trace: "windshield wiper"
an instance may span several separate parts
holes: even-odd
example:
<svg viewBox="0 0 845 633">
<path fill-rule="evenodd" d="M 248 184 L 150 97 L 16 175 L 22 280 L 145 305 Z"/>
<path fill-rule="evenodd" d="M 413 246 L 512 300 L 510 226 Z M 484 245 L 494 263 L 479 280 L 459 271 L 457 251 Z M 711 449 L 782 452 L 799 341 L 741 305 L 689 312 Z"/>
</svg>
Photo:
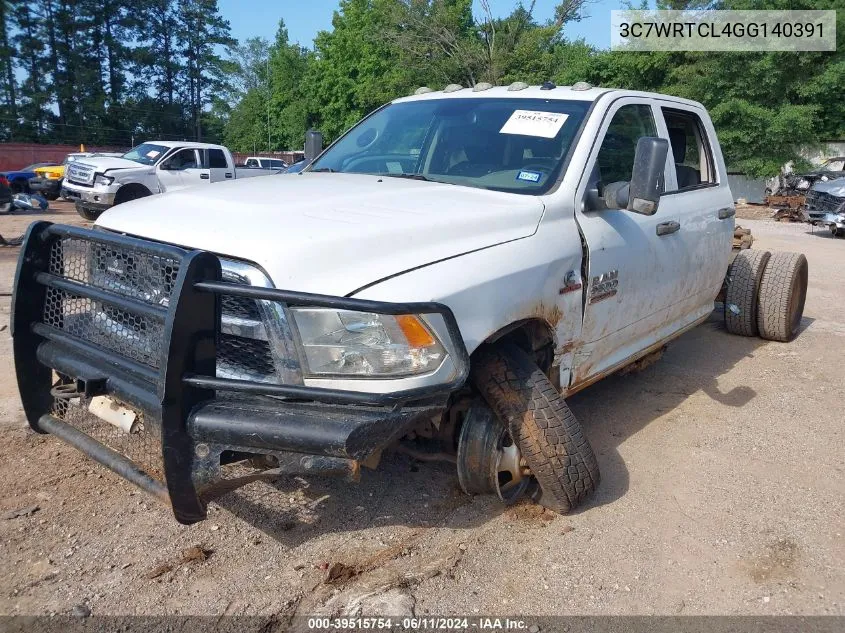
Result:
<svg viewBox="0 0 845 633">
<path fill-rule="evenodd" d="M 385 176 L 397 178 L 401 178 L 424 181 L 429 182 L 440 182 L 442 181 L 433 180 L 422 174 L 416 173 L 383 173 L 378 176 Z"/>
<path fill-rule="evenodd" d="M 309 170 L 312 173 L 316 173 L 320 172 L 327 173 L 335 173 L 336 170 L 333 169 L 328 167 L 323 167 L 321 168 L 320 168 Z"/>
</svg>

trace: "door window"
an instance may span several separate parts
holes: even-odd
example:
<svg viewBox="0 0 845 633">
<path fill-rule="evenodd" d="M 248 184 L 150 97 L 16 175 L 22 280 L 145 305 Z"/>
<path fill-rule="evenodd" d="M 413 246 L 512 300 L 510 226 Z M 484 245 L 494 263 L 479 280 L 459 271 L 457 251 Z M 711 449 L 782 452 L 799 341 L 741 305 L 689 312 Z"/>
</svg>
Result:
<svg viewBox="0 0 845 633">
<path fill-rule="evenodd" d="M 597 164 L 599 171 L 600 192 L 601 186 L 615 182 L 629 182 L 632 177 L 636 147 L 639 138 L 657 136 L 656 126 L 650 106 L 645 104 L 629 104 L 621 107 L 614 115 L 606 132 L 597 157 Z"/>
<path fill-rule="evenodd" d="M 667 128 L 677 177 L 677 191 L 682 191 L 702 185 L 715 184 L 715 174 L 710 146 L 700 119 L 695 113 L 667 108 L 662 109 Z"/>
<path fill-rule="evenodd" d="M 180 170 L 197 168 L 196 152 L 192 149 L 182 149 L 173 154 L 167 161 L 167 163 L 172 170 Z"/>
<path fill-rule="evenodd" d="M 207 152 L 206 162 L 207 160 L 207 167 L 212 168 L 227 168 L 227 163 L 225 153 L 220 149 L 209 149 Z"/>
</svg>

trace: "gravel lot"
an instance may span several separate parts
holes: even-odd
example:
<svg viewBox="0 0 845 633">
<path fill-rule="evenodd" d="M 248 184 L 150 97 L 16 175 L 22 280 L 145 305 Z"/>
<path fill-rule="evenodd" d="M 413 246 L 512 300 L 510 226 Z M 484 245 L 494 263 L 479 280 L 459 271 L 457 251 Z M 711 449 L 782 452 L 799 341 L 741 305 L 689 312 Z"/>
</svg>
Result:
<svg viewBox="0 0 845 633">
<path fill-rule="evenodd" d="M 803 251 L 810 262 L 810 285 L 802 334 L 790 345 L 729 336 L 717 316 L 672 344 L 662 360 L 640 373 L 607 379 L 570 399 L 597 453 L 604 478 L 597 495 L 579 513 L 557 517 L 528 504 L 505 510 L 491 499 L 465 497 L 448 465 L 416 463 L 406 456 L 389 457 L 378 472 L 364 472 L 360 485 L 296 478 L 252 485 L 230 494 L 211 507 L 209 520 L 191 527 L 177 525 L 168 511 L 56 439 L 28 432 L 17 397 L 8 327 L 10 297 L 0 296 L 0 494 L 0 613 L 7 614 L 139 614 L 253 614 L 276 618 L 313 613 L 520 614 L 845 614 L 845 477 L 841 369 L 845 352 L 845 240 L 798 225 L 743 219 L 757 240 L 754 247 Z M 0 294 L 9 292 L 17 249 L 0 248 Z M 15 236 L 36 215 L 0 217 L 0 235 Z M 47 219 L 81 220 L 65 206 Z M 337 563 L 341 578 L 327 585 L 326 565 Z M 10 518 L 6 511 L 34 508 L 31 514 Z"/>
</svg>

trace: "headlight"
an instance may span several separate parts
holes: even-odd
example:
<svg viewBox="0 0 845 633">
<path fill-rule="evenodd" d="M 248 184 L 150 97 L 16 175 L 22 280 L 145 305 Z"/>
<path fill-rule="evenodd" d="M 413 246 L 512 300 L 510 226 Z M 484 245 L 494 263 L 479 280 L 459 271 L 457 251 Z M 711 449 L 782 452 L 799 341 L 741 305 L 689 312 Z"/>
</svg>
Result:
<svg viewBox="0 0 845 633">
<path fill-rule="evenodd" d="M 796 189 L 803 190 L 803 189 L 807 189 L 809 188 L 811 183 L 806 179 L 800 179 L 796 185 Z"/>
<path fill-rule="evenodd" d="M 413 315 L 390 315 L 319 308 L 291 308 L 291 312 L 298 330 L 304 363 L 303 372 L 312 376 L 393 377 L 417 375 L 435 371 L 443 362 L 448 354 L 433 332 L 420 317 Z"/>
<path fill-rule="evenodd" d="M 109 186 L 113 182 L 114 178 L 100 174 L 96 174 L 94 181 L 95 186 L 96 185 Z"/>
</svg>

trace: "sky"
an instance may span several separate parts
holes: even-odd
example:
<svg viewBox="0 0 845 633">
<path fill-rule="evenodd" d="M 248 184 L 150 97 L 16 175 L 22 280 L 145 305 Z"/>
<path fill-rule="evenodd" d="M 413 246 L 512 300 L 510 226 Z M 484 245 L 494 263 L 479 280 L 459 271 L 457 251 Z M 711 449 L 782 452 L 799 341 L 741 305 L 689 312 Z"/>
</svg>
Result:
<svg viewBox="0 0 845 633">
<path fill-rule="evenodd" d="M 283 18 L 288 29 L 290 40 L 310 48 L 317 31 L 331 29 L 332 16 L 339 4 L 338 0 L 218 0 L 222 16 L 230 22 L 233 36 L 239 40 L 260 36 L 272 41 L 275 36 L 279 19 Z M 584 38 L 588 43 L 601 48 L 608 48 L 610 44 L 610 10 L 622 8 L 622 0 L 595 0 L 588 5 L 589 17 L 581 22 L 567 25 L 564 29 L 564 35 L 569 39 Z M 536 0 L 535 17 L 541 22 L 552 17 L 555 0 Z M 493 11 L 498 16 L 507 15 L 519 0 L 490 0 Z"/>
</svg>

